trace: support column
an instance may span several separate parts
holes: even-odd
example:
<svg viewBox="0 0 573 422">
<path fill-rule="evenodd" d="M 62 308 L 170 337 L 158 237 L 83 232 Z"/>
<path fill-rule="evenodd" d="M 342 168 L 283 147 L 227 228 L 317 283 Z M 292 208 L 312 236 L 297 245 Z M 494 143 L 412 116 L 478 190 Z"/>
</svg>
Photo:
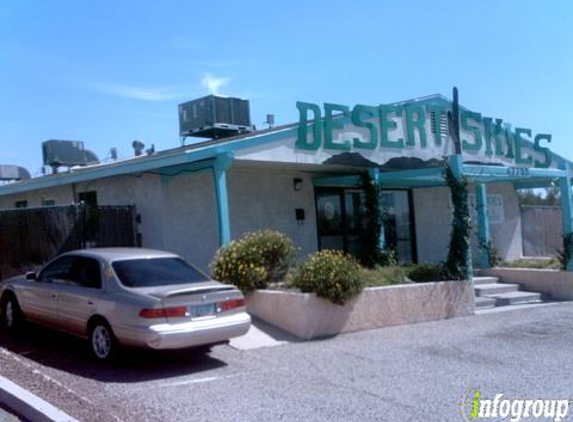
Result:
<svg viewBox="0 0 573 422">
<path fill-rule="evenodd" d="M 568 239 L 573 233 L 573 205 L 571 195 L 571 183 L 569 174 L 569 170 L 567 167 L 567 176 L 559 178 L 559 185 L 561 197 L 562 219 L 564 239 Z M 569 257 L 566 267 L 566 271 L 573 271 L 573 257 Z"/>
<path fill-rule="evenodd" d="M 219 242 L 220 246 L 225 246 L 229 244 L 231 239 L 230 223 L 226 177 L 226 170 L 231 167 L 233 160 L 233 155 L 230 153 L 222 153 L 217 155 L 216 159 L 213 165 L 213 175 L 215 188 L 217 209 L 219 236 Z"/>
<path fill-rule="evenodd" d="M 459 180 L 462 178 L 463 170 L 463 160 L 461 154 L 455 154 L 449 157 L 449 163 L 453 174 L 455 178 Z M 473 283 L 473 266 L 471 252 L 471 245 L 470 243 L 465 257 L 465 261 L 467 269 L 468 282 Z"/>
<path fill-rule="evenodd" d="M 378 202 L 379 216 L 381 220 L 380 223 L 380 232 L 378 240 L 378 246 L 380 250 L 384 250 L 386 246 L 385 230 L 382 212 L 382 208 L 380 204 L 380 198 L 378 195 Z M 375 186 L 377 193 L 379 193 L 380 183 L 379 178 L 380 172 L 379 168 L 369 168 L 369 174 Z"/>
<path fill-rule="evenodd" d="M 490 266 L 489 262 L 488 245 L 491 240 L 490 235 L 488 210 L 486 185 L 483 183 L 476 183 L 476 199 L 478 223 L 478 237 L 480 248 L 480 258 L 479 262 L 481 268 L 489 268 Z"/>
</svg>

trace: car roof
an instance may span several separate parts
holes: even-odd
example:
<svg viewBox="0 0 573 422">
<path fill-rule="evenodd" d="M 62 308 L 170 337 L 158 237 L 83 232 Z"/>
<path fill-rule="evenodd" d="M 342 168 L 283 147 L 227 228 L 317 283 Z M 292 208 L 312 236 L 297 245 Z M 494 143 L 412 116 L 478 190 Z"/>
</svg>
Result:
<svg viewBox="0 0 573 422">
<path fill-rule="evenodd" d="M 110 262 L 122 260 L 137 259 L 143 259 L 167 257 L 180 257 L 177 255 L 169 252 L 151 249 L 123 247 L 114 247 L 110 248 L 94 248 L 70 251 L 65 254 L 66 255 L 70 254 L 89 257 L 98 257 Z"/>
</svg>

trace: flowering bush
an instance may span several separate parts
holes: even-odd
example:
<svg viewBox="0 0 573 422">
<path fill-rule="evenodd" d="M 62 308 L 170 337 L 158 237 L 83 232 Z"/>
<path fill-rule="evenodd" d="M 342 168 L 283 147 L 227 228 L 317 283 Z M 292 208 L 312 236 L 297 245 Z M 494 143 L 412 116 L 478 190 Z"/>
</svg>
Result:
<svg viewBox="0 0 573 422">
<path fill-rule="evenodd" d="M 360 294 L 363 288 L 363 284 L 360 276 L 360 267 L 354 258 L 340 251 L 328 250 L 321 250 L 309 256 L 302 264 L 294 280 L 294 285 L 299 288 L 302 292 L 309 292 L 314 293 L 318 296 L 327 299 L 336 304 L 343 305 L 349 300 Z"/>
<path fill-rule="evenodd" d="M 239 239 L 233 241 L 227 246 L 222 247 L 217 251 L 211 266 L 212 276 L 219 281 L 235 285 L 245 292 L 267 287 L 268 283 L 282 279 L 287 271 L 290 263 L 296 253 L 296 249 L 290 239 L 280 232 L 269 230 L 260 231 L 247 233 Z"/>
</svg>

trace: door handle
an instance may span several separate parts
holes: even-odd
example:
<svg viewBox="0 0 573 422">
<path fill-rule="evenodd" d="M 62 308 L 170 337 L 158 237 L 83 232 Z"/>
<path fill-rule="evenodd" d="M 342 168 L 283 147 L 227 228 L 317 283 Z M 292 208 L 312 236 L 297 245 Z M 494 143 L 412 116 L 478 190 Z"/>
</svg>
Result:
<svg viewBox="0 0 573 422">
<path fill-rule="evenodd" d="M 94 305 L 94 302 L 89 300 L 87 302 L 88 305 Z"/>
<path fill-rule="evenodd" d="M 51 298 L 54 299 L 58 296 L 55 294 L 51 294 Z"/>
</svg>

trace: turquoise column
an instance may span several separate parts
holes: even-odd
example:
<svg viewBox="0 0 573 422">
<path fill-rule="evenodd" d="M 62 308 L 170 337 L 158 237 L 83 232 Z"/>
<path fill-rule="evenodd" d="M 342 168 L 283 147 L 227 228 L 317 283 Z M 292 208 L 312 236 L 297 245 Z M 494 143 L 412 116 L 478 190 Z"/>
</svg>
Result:
<svg viewBox="0 0 573 422">
<path fill-rule="evenodd" d="M 562 218 L 563 229 L 563 233 L 564 239 L 573 232 L 573 224 L 572 220 L 573 216 L 573 207 L 571 195 L 571 183 L 569 173 L 569 169 L 567 165 L 567 176 L 559 178 L 559 185 L 561 196 Z M 573 261 L 572 256 L 566 264 L 566 271 L 573 271 Z"/>
<path fill-rule="evenodd" d="M 229 152 L 217 154 L 213 167 L 213 175 L 215 188 L 217 208 L 219 235 L 219 243 L 221 247 L 229 244 L 231 239 L 230 220 L 229 213 L 228 196 L 226 178 L 226 170 L 232 166 L 233 160 L 233 155 Z"/>
<path fill-rule="evenodd" d="M 476 183 L 476 200 L 478 223 L 478 236 L 480 247 L 480 258 L 479 263 L 481 268 L 490 268 L 488 250 L 487 246 L 491 240 L 490 236 L 488 212 L 487 195 L 486 185 L 483 183 Z"/>
<path fill-rule="evenodd" d="M 452 172 L 455 178 L 459 180 L 463 174 L 463 160 L 461 154 L 455 154 L 449 157 L 449 161 Z M 466 281 L 473 283 L 473 266 L 471 252 L 471 246 L 470 244 L 465 258 L 468 276 L 468 280 Z"/>
<path fill-rule="evenodd" d="M 378 200 L 379 216 L 381 220 L 380 231 L 378 242 L 378 246 L 380 250 L 384 250 L 386 246 L 385 230 L 384 226 L 382 205 L 381 207 L 380 202 L 380 198 L 378 195 Z M 370 168 L 368 172 L 376 188 L 376 190 L 379 194 L 380 182 L 379 178 L 380 172 L 379 168 Z"/>
</svg>

